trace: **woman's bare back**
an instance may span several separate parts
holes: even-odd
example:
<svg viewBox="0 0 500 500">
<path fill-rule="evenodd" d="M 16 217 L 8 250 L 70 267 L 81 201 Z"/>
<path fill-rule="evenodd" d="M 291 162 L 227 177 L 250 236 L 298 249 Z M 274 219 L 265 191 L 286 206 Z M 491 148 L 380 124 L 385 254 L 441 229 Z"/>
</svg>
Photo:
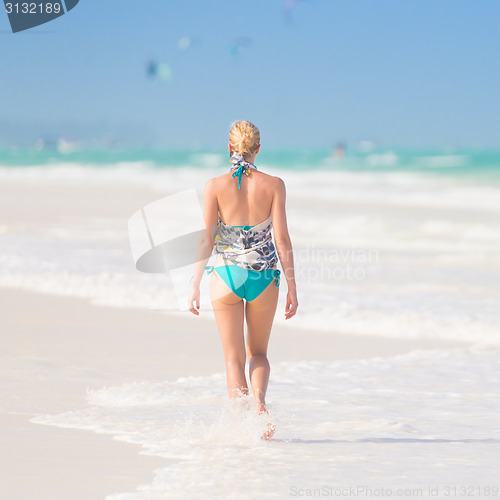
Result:
<svg viewBox="0 0 500 500">
<path fill-rule="evenodd" d="M 255 170 L 251 170 L 250 175 L 242 175 L 241 189 L 238 189 L 238 183 L 236 179 L 232 177 L 232 172 L 223 175 L 213 179 L 213 184 L 217 198 L 218 208 L 221 220 L 228 225 L 256 225 L 266 220 L 270 214 L 274 196 L 280 179 L 271 175 Z"/>
</svg>

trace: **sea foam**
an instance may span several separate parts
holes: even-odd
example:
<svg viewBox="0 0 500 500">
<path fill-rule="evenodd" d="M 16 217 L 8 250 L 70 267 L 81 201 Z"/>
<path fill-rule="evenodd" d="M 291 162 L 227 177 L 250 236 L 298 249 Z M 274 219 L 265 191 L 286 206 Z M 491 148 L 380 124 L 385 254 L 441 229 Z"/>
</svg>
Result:
<svg viewBox="0 0 500 500">
<path fill-rule="evenodd" d="M 171 461 L 155 471 L 154 482 L 140 486 L 136 492 L 110 494 L 106 500 L 141 500 L 163 498 L 194 498 L 222 496 L 226 498 L 284 498 L 295 488 L 347 487 L 424 488 L 434 485 L 494 485 L 497 478 L 500 437 L 499 349 L 483 348 L 444 350 L 416 350 L 404 355 L 332 362 L 284 362 L 273 365 L 268 395 L 270 418 L 276 426 L 275 436 L 268 442 L 260 438 L 268 419 L 255 411 L 250 397 L 234 400 L 227 400 L 224 374 L 182 378 L 175 381 L 131 383 L 88 391 L 88 408 L 52 415 L 33 417 L 32 422 L 110 434 L 116 439 L 139 445 L 143 453 L 161 456 Z"/>
</svg>

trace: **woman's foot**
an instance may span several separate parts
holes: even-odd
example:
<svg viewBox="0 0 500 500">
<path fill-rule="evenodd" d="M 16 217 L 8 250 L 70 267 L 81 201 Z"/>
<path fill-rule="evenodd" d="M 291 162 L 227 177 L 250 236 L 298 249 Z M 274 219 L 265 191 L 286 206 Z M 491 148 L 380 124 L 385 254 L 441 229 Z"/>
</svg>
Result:
<svg viewBox="0 0 500 500">
<path fill-rule="evenodd" d="M 262 439 L 268 440 L 272 437 L 275 432 L 275 425 L 273 424 L 269 421 L 266 426 L 267 428 L 263 435 L 262 434 Z M 257 410 L 259 414 L 265 413 L 269 414 L 263 403 L 259 401 L 256 402 L 257 406 Z"/>
<path fill-rule="evenodd" d="M 255 402 L 257 411 L 259 415 L 263 413 L 268 413 L 267 409 L 266 409 L 264 404 L 259 400 L 256 400 Z"/>
<path fill-rule="evenodd" d="M 268 440 L 274 435 L 275 431 L 275 425 L 274 425 L 270 422 L 268 422 L 267 425 L 267 429 L 262 436 L 262 439 L 267 440 Z"/>
</svg>

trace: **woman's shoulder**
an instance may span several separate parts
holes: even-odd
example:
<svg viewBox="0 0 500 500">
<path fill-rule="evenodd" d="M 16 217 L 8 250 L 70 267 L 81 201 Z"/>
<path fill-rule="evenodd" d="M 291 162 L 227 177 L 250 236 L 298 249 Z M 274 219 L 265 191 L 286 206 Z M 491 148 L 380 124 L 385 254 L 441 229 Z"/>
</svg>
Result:
<svg viewBox="0 0 500 500">
<path fill-rule="evenodd" d="M 230 172 L 208 179 L 205 184 L 205 189 L 210 190 L 227 187 L 225 186 L 234 182 L 234 178 L 232 176 Z M 272 175 L 266 173 L 261 171 L 257 171 L 258 177 L 259 179 L 264 181 L 266 185 L 271 187 L 276 190 L 284 189 L 284 181 L 280 177 Z"/>
<path fill-rule="evenodd" d="M 212 189 L 217 188 L 217 186 L 219 186 L 224 183 L 226 183 L 231 179 L 231 175 L 227 173 L 226 173 L 219 176 L 213 177 L 207 180 L 205 184 L 205 188 Z"/>
<path fill-rule="evenodd" d="M 206 181 L 205 185 L 211 185 L 213 186 L 228 178 L 228 174 L 226 173 L 223 174 L 215 177 L 213 177 L 211 178 Z"/>
<path fill-rule="evenodd" d="M 282 179 L 280 177 L 269 174 L 259 171 L 259 175 L 268 182 L 271 182 L 277 185 L 277 186 L 284 183 Z"/>
<path fill-rule="evenodd" d="M 285 184 L 282 178 L 280 177 L 264 173 L 261 173 L 266 176 L 265 179 L 267 184 L 270 184 L 275 191 L 280 191 L 284 189 L 285 188 Z"/>
<path fill-rule="evenodd" d="M 220 176 L 219 177 L 215 177 L 211 178 L 206 181 L 203 189 L 204 197 L 209 196 L 216 196 L 220 188 L 218 187 L 220 186 L 219 182 Z"/>
</svg>

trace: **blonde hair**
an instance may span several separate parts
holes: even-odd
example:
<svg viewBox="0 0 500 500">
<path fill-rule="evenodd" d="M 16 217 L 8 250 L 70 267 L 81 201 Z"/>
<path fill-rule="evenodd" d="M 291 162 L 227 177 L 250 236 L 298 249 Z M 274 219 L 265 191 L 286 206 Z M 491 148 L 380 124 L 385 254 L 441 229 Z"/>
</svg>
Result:
<svg viewBox="0 0 500 500">
<path fill-rule="evenodd" d="M 234 151 L 243 155 L 244 156 L 253 154 L 259 145 L 260 143 L 260 131 L 255 125 L 248 121 L 238 121 L 233 124 L 229 134 L 229 143 Z"/>
</svg>

